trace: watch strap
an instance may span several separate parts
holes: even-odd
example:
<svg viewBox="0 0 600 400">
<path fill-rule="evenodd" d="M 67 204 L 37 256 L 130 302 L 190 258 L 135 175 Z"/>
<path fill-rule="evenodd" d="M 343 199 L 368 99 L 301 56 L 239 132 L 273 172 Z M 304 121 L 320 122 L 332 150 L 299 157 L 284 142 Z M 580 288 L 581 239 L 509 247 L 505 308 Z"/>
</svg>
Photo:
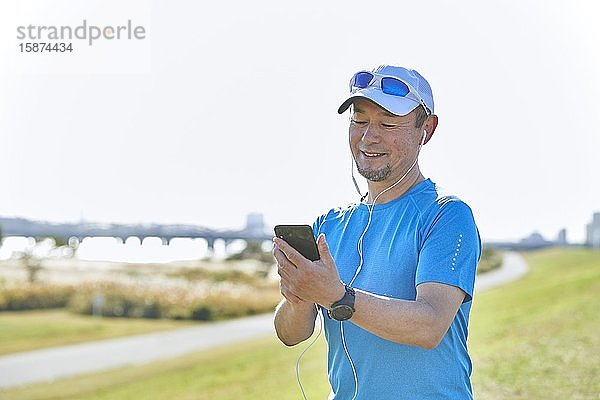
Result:
<svg viewBox="0 0 600 400">
<path fill-rule="evenodd" d="M 345 285 L 345 292 L 343 297 L 339 300 L 333 303 L 327 313 L 329 317 L 333 319 L 340 320 L 334 316 L 335 310 L 341 306 L 344 308 L 350 308 L 352 314 L 356 310 L 354 309 L 355 299 L 355 291 L 350 285 Z"/>
</svg>

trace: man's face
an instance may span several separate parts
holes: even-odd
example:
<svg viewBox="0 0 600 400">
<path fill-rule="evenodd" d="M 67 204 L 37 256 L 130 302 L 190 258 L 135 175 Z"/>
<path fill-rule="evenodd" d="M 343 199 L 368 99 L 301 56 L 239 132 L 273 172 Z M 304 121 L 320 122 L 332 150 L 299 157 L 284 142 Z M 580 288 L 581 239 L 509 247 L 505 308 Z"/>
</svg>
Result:
<svg viewBox="0 0 600 400">
<path fill-rule="evenodd" d="M 423 128 L 415 128 L 415 110 L 405 116 L 396 116 L 370 101 L 362 99 L 356 99 L 353 104 L 353 113 L 351 117 L 349 132 L 350 147 L 359 172 L 367 179 L 373 182 L 385 182 L 394 183 L 406 173 L 418 155 L 418 148 L 423 135 Z"/>
</svg>

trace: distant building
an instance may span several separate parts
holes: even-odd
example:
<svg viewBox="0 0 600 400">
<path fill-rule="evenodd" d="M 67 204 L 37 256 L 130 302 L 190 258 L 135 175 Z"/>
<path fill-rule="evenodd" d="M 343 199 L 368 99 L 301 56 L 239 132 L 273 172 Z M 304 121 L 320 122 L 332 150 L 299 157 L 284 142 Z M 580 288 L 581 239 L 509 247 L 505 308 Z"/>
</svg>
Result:
<svg viewBox="0 0 600 400">
<path fill-rule="evenodd" d="M 567 239 L 567 232 L 564 228 L 560 230 L 557 237 L 556 244 L 560 246 L 564 246 L 568 244 Z"/>
<path fill-rule="evenodd" d="M 523 249 L 533 249 L 547 247 L 552 245 L 553 243 L 547 240 L 538 232 L 533 232 L 529 237 L 521 239 L 519 242 L 519 246 Z"/>
<path fill-rule="evenodd" d="M 251 233 L 260 234 L 264 234 L 265 226 L 263 214 L 259 213 L 249 213 L 246 218 L 246 224 L 245 231 Z"/>
<path fill-rule="evenodd" d="M 586 231 L 586 245 L 595 248 L 600 248 L 600 212 L 593 213 L 592 223 L 587 224 Z"/>
</svg>

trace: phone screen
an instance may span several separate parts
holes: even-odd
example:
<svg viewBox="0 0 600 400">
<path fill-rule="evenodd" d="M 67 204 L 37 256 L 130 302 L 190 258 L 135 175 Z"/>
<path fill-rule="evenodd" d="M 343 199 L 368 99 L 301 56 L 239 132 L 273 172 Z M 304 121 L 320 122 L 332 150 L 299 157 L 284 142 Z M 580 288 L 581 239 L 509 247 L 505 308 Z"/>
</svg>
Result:
<svg viewBox="0 0 600 400">
<path fill-rule="evenodd" d="M 317 246 L 311 226 L 305 225 L 277 225 L 274 230 L 276 236 L 284 240 L 300 253 L 306 258 L 312 261 L 320 259 L 318 252 Z"/>
</svg>

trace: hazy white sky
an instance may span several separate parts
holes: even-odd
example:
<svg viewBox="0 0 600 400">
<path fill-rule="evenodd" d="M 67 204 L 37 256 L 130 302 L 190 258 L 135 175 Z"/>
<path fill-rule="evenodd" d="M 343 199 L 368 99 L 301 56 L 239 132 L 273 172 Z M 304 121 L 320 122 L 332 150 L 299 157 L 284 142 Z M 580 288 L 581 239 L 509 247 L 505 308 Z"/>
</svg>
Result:
<svg viewBox="0 0 600 400">
<path fill-rule="evenodd" d="M 347 143 L 347 115 L 339 116 L 335 111 L 347 92 L 347 81 L 355 71 L 383 64 L 397 64 L 417 69 L 431 82 L 440 123 L 433 139 L 424 149 L 419 163 L 425 175 L 465 199 L 473 208 L 483 239 L 516 239 L 537 230 L 551 239 L 565 226 L 570 240 L 583 241 L 585 225 L 600 208 L 600 113 L 599 7 L 595 1 L 453 1 L 405 2 L 307 1 L 297 2 L 253 1 L 50 1 L 10 0 L 0 2 L 0 160 L 1 180 L 0 215 L 67 221 L 86 220 L 112 222 L 182 222 L 217 227 L 241 227 L 247 212 L 263 212 L 268 223 L 308 223 L 325 210 L 357 199 L 350 177 L 350 158 Z M 93 26 L 122 25 L 129 21 L 146 29 L 145 40 L 98 41 L 89 47 L 85 41 L 72 41 L 76 51 L 63 54 L 20 54 L 17 27 L 30 25 L 80 25 L 84 19 Z"/>
</svg>

